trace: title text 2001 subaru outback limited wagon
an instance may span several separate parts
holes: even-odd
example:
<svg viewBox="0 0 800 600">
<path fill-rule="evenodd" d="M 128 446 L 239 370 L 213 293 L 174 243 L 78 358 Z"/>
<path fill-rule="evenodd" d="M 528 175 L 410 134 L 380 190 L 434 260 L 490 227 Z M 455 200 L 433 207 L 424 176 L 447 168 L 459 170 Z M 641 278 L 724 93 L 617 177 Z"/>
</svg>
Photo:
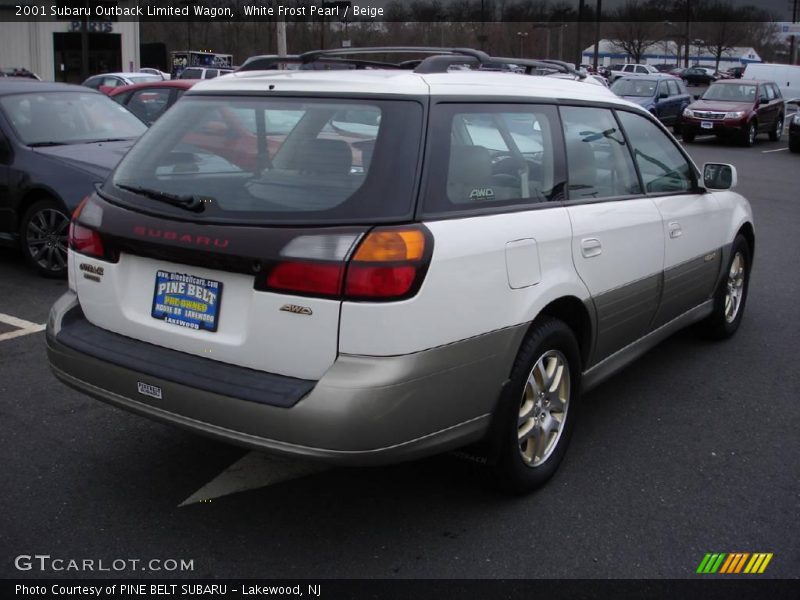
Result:
<svg viewBox="0 0 800 600">
<path fill-rule="evenodd" d="M 67 384 L 110 404 L 245 446 L 354 465 L 402 461 L 483 441 L 488 461 L 502 486 L 519 492 L 534 489 L 554 472 L 566 451 L 581 394 L 679 328 L 701 321 L 716 338 L 731 336 L 742 320 L 754 247 L 752 216 L 747 200 L 729 191 L 737 177 L 731 165 L 706 164 L 702 177 L 686 153 L 651 115 L 603 88 L 581 81 L 477 69 L 452 71 L 452 64 L 493 65 L 501 61 L 476 51 L 444 51 L 416 62 L 414 69 L 248 71 L 196 85 L 141 138 L 106 183 L 75 212 L 70 235 L 69 290 L 52 308 L 47 331 L 49 358 L 56 375 Z M 513 60 L 531 72 L 540 62 Z"/>
</svg>

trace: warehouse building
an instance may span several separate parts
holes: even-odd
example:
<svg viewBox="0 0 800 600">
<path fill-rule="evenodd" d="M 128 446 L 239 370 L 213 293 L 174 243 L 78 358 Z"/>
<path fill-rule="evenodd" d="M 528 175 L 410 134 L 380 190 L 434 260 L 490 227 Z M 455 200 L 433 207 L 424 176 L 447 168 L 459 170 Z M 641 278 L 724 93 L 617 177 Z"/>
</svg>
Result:
<svg viewBox="0 0 800 600">
<path fill-rule="evenodd" d="M 642 56 L 641 62 L 645 64 L 678 64 L 683 65 L 683 47 L 673 41 L 666 40 L 657 42 L 648 47 Z M 752 62 L 763 62 L 757 52 L 751 47 L 735 47 L 724 50 L 718 68 L 723 71 L 731 67 L 742 66 Z M 599 42 L 598 62 L 602 65 L 631 62 L 630 57 L 612 40 L 604 39 Z M 689 49 L 689 64 L 713 68 L 716 63 L 716 59 L 710 51 L 700 45 L 691 45 Z M 594 51 L 594 44 L 585 49 L 582 54 L 582 62 L 592 64 Z"/>
<path fill-rule="evenodd" d="M 24 68 L 36 73 L 42 80 L 75 83 L 80 83 L 90 75 L 106 72 L 137 70 L 140 66 L 139 21 L 119 21 L 113 17 L 100 20 L 94 16 L 77 18 L 66 16 L 50 17 L 43 19 L 26 21 L 16 15 L 16 5 L 35 6 L 36 2 L 32 0 L 0 0 L 0 69 Z M 122 0 L 118 2 L 99 1 L 93 0 L 91 6 L 131 6 L 136 4 L 136 0 Z"/>
</svg>

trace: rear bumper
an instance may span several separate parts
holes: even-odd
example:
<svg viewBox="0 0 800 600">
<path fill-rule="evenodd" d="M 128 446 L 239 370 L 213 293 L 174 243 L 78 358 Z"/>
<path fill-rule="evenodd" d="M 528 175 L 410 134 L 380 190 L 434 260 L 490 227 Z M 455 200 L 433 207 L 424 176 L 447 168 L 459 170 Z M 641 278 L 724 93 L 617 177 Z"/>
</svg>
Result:
<svg viewBox="0 0 800 600">
<path fill-rule="evenodd" d="M 59 336 L 66 319 L 76 319 L 74 311 L 80 311 L 75 294 L 68 292 L 53 306 L 47 328 L 47 352 L 53 372 L 64 383 L 95 398 L 136 413 L 243 446 L 343 464 L 378 464 L 404 461 L 448 450 L 479 440 L 486 434 L 492 413 L 526 329 L 525 325 L 501 330 L 453 344 L 405 356 L 379 357 L 340 355 L 328 371 L 291 407 L 242 397 L 236 386 L 210 389 L 172 380 L 162 372 L 153 374 L 147 365 L 113 355 L 110 349 L 102 356 L 65 344 L 65 336 Z M 215 369 L 235 371 L 240 368 L 209 360 Z M 145 352 L 156 347 L 124 338 Z M 141 382 L 151 394 L 157 388 L 160 399 L 139 392 Z M 272 375 L 278 381 L 291 379 Z"/>
</svg>

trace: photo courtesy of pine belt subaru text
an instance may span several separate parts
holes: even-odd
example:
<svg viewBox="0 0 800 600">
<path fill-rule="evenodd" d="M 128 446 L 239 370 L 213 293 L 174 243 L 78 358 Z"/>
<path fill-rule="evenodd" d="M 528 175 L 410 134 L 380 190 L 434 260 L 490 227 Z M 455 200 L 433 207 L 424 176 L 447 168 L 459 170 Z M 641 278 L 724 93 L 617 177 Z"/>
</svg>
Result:
<svg viewBox="0 0 800 600">
<path fill-rule="evenodd" d="M 751 206 L 733 190 L 738 175 L 732 165 L 709 163 L 700 171 L 656 117 L 560 62 L 491 57 L 476 50 L 383 48 L 320 51 L 292 57 L 253 57 L 235 74 L 196 84 L 143 135 L 106 182 L 74 211 L 69 234 L 69 290 L 53 306 L 47 325 L 48 356 L 55 375 L 67 385 L 117 407 L 249 448 L 349 465 L 390 464 L 469 446 L 503 489 L 526 493 L 547 481 L 564 457 L 585 392 L 676 331 L 692 324 L 718 340 L 735 334 L 744 314 L 755 243 Z M 419 60 L 377 64 L 369 54 L 419 53 Z"/>
</svg>

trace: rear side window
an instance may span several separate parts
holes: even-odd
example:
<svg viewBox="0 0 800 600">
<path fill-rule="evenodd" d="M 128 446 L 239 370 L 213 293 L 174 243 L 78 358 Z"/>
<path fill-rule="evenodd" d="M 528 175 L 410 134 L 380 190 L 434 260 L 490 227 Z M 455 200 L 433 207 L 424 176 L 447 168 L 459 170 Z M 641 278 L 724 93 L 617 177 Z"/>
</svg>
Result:
<svg viewBox="0 0 800 600">
<path fill-rule="evenodd" d="M 618 115 L 631 145 L 645 188 L 648 193 L 676 193 L 691 190 L 693 185 L 692 167 L 667 134 L 643 116 L 620 111 Z"/>
<path fill-rule="evenodd" d="M 625 138 L 611 110 L 602 108 L 562 107 L 561 112 L 567 156 L 568 178 L 568 193 L 570 199 L 595 199 L 634 195 L 641 193 L 641 189 Z"/>
<path fill-rule="evenodd" d="M 773 89 L 774 97 L 778 99 L 782 99 L 782 95 L 777 85 L 773 84 L 771 84 L 772 91 Z"/>
<path fill-rule="evenodd" d="M 170 88 L 148 88 L 135 91 L 127 104 L 128 109 L 141 119 L 147 123 L 152 123 L 165 111 L 168 106 L 171 93 Z"/>
<path fill-rule="evenodd" d="M 432 148 L 425 205 L 425 213 L 432 214 L 487 208 L 499 208 L 536 203 L 558 198 L 562 185 L 557 175 L 561 170 L 560 144 L 556 109 L 550 106 L 524 105 L 441 104 L 435 107 L 431 120 L 431 138 Z"/>
<path fill-rule="evenodd" d="M 378 100 L 351 101 L 304 98 L 188 97 L 166 112 L 120 164 L 113 177 L 116 195 L 132 203 L 172 213 L 177 209 L 139 194 L 125 191 L 125 187 L 136 187 L 167 194 L 202 197 L 206 209 L 199 213 L 176 210 L 180 217 L 234 222 L 299 223 L 363 222 L 393 220 L 411 216 L 422 125 L 422 107 L 418 102 Z"/>
</svg>

